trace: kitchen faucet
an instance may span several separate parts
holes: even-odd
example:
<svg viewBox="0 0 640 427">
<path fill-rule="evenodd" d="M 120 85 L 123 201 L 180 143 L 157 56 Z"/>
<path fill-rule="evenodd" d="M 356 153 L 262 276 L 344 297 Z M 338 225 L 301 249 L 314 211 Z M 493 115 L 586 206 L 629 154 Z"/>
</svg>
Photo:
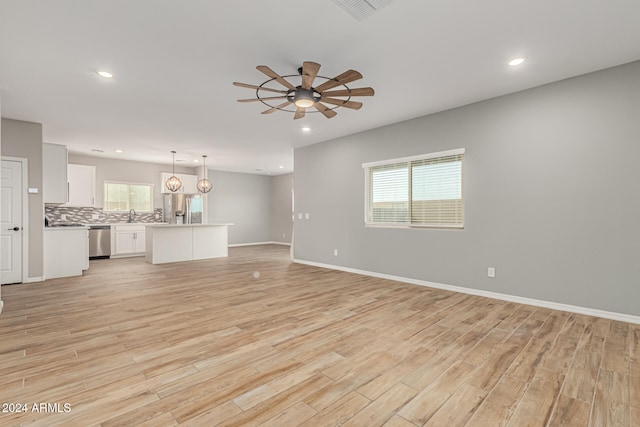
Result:
<svg viewBox="0 0 640 427">
<path fill-rule="evenodd" d="M 130 209 L 129 213 L 129 217 L 128 222 L 131 223 L 132 223 L 135 218 L 136 214 L 136 211 L 134 209 Z"/>
</svg>

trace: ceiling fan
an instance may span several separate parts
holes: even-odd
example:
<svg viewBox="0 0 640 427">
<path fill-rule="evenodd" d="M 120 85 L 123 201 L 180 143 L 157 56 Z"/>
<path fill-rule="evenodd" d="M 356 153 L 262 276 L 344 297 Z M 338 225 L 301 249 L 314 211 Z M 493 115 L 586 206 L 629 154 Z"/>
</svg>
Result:
<svg viewBox="0 0 640 427">
<path fill-rule="evenodd" d="M 362 103 L 350 99 L 355 96 L 374 96 L 374 91 L 372 87 L 356 88 L 349 88 L 347 84 L 362 78 L 361 74 L 354 70 L 349 70 L 333 78 L 319 76 L 318 72 L 321 66 L 315 62 L 305 61 L 296 74 L 281 76 L 267 66 L 262 65 L 255 67 L 270 78 L 261 84 L 256 85 L 234 82 L 233 85 L 256 90 L 256 98 L 241 99 L 237 102 L 254 102 L 259 101 L 271 108 L 262 112 L 262 114 L 270 114 L 277 110 L 295 112 L 294 119 L 300 119 L 308 112 L 319 112 L 329 119 L 337 115 L 334 110 L 341 107 L 357 110 L 362 107 Z M 275 81 L 287 89 L 273 88 L 268 84 Z M 261 96 L 265 92 L 281 94 L 279 96 Z M 317 79 L 325 80 L 317 86 L 312 86 Z M 274 106 L 276 100 L 287 100 Z M 307 111 L 309 107 L 314 107 L 316 111 Z M 294 110 L 286 108 L 293 104 Z M 334 105 L 330 108 L 325 104 Z M 336 90 L 330 90 L 342 86 Z"/>
</svg>

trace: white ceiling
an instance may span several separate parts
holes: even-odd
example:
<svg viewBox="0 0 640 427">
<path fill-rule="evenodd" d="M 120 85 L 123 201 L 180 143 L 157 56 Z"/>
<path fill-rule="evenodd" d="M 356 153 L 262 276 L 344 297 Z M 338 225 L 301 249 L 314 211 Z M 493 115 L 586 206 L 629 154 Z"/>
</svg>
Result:
<svg viewBox="0 0 640 427">
<path fill-rule="evenodd" d="M 545 0 L 531 1 L 497 0 L 396 0 L 360 23 L 331 0 L 135 0 L 85 1 L 71 0 L 0 0 L 0 82 L 3 117 L 43 123 L 45 142 L 67 145 L 72 152 L 170 164 L 172 150 L 178 151 L 177 158 L 191 163 L 205 153 L 210 168 L 240 172 L 277 174 L 293 171 L 293 148 L 311 144 L 640 59 L 640 0 Z M 336 117 L 329 120 L 317 112 L 294 122 L 292 113 L 259 114 L 267 108 L 260 103 L 240 104 L 236 99 L 253 97 L 256 91 L 232 86 L 234 80 L 257 85 L 269 79 L 254 67 L 265 64 L 282 75 L 293 74 L 305 59 L 323 64 L 319 74 L 330 78 L 351 68 L 361 72 L 364 78 L 349 87 L 373 86 L 377 95 L 357 99 L 365 103 L 359 112 L 338 107 Z M 528 60 L 517 69 L 506 65 L 508 59 L 523 56 Z M 106 80 L 96 75 L 97 69 L 113 71 L 116 79 Z M 313 128 L 307 135 L 300 132 L 303 125 Z"/>
</svg>

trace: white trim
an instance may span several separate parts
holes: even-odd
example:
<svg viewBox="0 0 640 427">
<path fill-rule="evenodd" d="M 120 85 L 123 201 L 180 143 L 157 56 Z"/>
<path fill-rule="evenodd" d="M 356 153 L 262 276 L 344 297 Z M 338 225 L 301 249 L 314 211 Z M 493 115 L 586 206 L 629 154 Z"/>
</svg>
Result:
<svg viewBox="0 0 640 427">
<path fill-rule="evenodd" d="M 388 165 L 398 163 L 406 163 L 417 160 L 424 160 L 433 158 L 450 156 L 464 154 L 465 152 L 465 148 L 461 148 L 459 149 L 455 149 L 432 153 L 407 157 L 386 160 L 364 163 L 362 165 L 363 168 L 368 168 L 377 166 Z"/>
<path fill-rule="evenodd" d="M 281 242 L 272 241 L 269 241 L 265 242 L 255 242 L 249 243 L 233 244 L 229 244 L 228 247 L 238 247 L 251 246 L 264 245 L 268 245 L 272 244 L 279 245 L 291 246 L 291 243 Z"/>
<path fill-rule="evenodd" d="M 27 278 L 28 280 L 29 255 L 29 198 L 28 187 L 29 189 L 28 170 L 28 159 L 26 158 L 7 156 L 0 156 L 0 160 L 12 161 L 21 163 L 22 181 L 22 201 L 21 199 L 22 207 L 22 272 L 21 283 L 24 283 Z M 43 191 L 41 187 L 39 191 Z"/>
<path fill-rule="evenodd" d="M 3 309 L 4 303 L 1 299 L 0 301 L 0 313 L 2 313 Z"/>
<path fill-rule="evenodd" d="M 357 274 L 423 286 L 490 298 L 523 304 L 592 316 L 636 324 L 640 324 L 640 316 L 625 314 L 584 307 L 511 295 L 444 284 L 380 273 L 309 261 L 294 258 L 293 262 L 318 267 L 342 271 Z"/>
<path fill-rule="evenodd" d="M 44 277 L 30 277 L 23 281 L 23 283 L 30 283 L 41 282 L 45 280 Z"/>
</svg>

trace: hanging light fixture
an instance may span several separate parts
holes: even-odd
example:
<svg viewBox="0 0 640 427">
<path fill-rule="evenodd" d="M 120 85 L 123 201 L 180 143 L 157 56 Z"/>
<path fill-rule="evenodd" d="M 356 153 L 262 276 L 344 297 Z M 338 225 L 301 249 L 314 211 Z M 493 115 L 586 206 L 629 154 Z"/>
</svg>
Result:
<svg viewBox="0 0 640 427">
<path fill-rule="evenodd" d="M 182 183 L 180 179 L 176 176 L 175 175 L 175 157 L 176 151 L 171 151 L 173 160 L 172 163 L 172 177 L 168 178 L 165 184 L 165 185 L 169 191 L 173 192 L 177 191 L 182 187 Z"/>
<path fill-rule="evenodd" d="M 202 193 L 208 193 L 213 187 L 213 186 L 210 181 L 206 178 L 207 176 L 206 161 L 206 155 L 203 155 L 203 179 L 199 180 L 197 184 L 197 189 Z"/>
</svg>

